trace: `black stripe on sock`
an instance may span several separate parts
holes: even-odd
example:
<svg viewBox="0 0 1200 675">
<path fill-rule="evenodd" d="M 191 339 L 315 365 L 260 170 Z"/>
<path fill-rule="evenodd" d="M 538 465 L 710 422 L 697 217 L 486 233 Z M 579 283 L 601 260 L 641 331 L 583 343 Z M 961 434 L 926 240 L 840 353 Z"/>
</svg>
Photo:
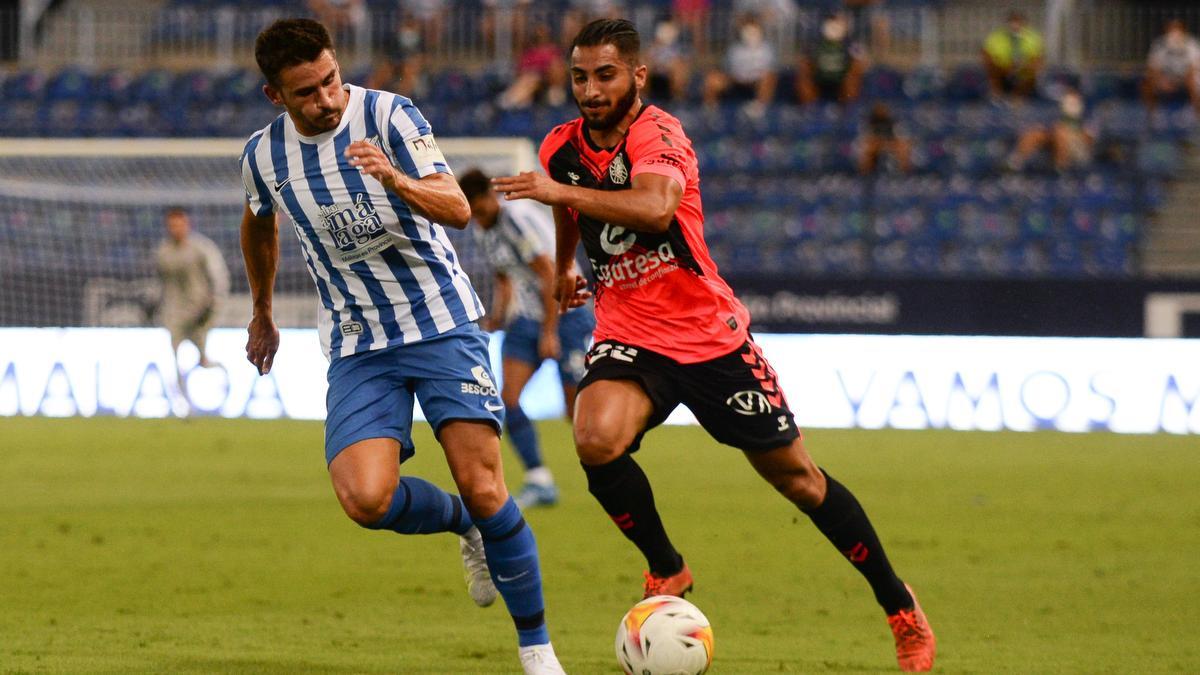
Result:
<svg viewBox="0 0 1200 675">
<path fill-rule="evenodd" d="M 519 616 L 511 615 L 517 630 L 531 630 L 539 628 L 545 624 L 544 611 L 539 611 L 535 614 L 527 616 Z"/>
<path fill-rule="evenodd" d="M 462 517 L 462 505 L 460 499 L 452 497 L 452 513 L 451 526 L 456 531 L 459 529 Z"/>
<path fill-rule="evenodd" d="M 518 521 L 509 531 L 497 536 L 490 536 L 481 530 L 481 535 L 484 540 L 492 542 L 500 542 L 511 538 L 517 535 L 527 526 L 522 516 Z"/>
<path fill-rule="evenodd" d="M 397 514 L 396 519 L 397 521 L 408 513 L 411 506 L 412 496 L 412 490 L 402 483 L 399 485 L 404 488 L 405 500 L 402 508 Z"/>
</svg>

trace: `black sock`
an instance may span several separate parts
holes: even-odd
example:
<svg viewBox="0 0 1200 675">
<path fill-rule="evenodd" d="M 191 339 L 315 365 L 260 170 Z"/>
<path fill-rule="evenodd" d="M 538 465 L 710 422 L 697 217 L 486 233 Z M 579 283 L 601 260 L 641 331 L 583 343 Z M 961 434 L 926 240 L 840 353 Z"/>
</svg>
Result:
<svg viewBox="0 0 1200 675">
<path fill-rule="evenodd" d="M 636 545 L 646 558 L 651 572 L 658 576 L 670 576 L 682 570 L 683 559 L 670 542 L 655 506 L 652 490 L 646 475 L 629 454 L 625 454 L 608 464 L 597 466 L 583 465 L 588 481 L 588 488 L 625 536 Z"/>
<path fill-rule="evenodd" d="M 895 574 L 868 518 L 858 501 L 849 490 L 826 473 L 827 491 L 824 501 L 817 508 L 805 511 L 816 526 L 854 566 L 868 581 L 878 602 L 888 615 L 913 606 L 913 601 L 903 583 Z"/>
</svg>

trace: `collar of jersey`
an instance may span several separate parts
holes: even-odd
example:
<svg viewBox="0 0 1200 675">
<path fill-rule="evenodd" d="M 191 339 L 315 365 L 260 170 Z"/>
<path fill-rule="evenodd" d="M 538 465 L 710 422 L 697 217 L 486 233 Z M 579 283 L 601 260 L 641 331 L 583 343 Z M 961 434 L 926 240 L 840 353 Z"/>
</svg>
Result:
<svg viewBox="0 0 1200 675">
<path fill-rule="evenodd" d="M 311 144 L 320 144 L 332 138 L 348 126 L 351 116 L 351 110 L 362 97 L 364 90 L 348 83 L 344 83 L 342 88 L 349 92 L 349 97 L 339 125 L 335 129 L 312 136 L 302 135 L 295 126 L 289 114 L 285 122 L 290 126 L 290 130 L 300 142 Z"/>
</svg>

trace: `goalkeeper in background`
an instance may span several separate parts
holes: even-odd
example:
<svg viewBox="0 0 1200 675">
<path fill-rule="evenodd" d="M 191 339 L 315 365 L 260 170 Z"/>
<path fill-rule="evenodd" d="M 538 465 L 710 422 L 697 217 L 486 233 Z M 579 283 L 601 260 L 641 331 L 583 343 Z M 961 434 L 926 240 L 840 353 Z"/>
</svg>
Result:
<svg viewBox="0 0 1200 675">
<path fill-rule="evenodd" d="M 230 285 L 230 275 L 219 249 L 210 239 L 192 231 L 189 215 L 184 209 L 176 207 L 168 210 L 165 216 L 166 236 L 157 248 L 156 261 L 162 292 L 159 307 L 159 319 L 170 333 L 173 356 L 176 360 L 176 375 L 179 371 L 177 350 L 184 340 L 191 341 L 199 351 L 199 366 L 206 368 L 214 365 L 206 354 L 206 336 L 214 321 L 218 306 L 228 293 Z"/>
</svg>

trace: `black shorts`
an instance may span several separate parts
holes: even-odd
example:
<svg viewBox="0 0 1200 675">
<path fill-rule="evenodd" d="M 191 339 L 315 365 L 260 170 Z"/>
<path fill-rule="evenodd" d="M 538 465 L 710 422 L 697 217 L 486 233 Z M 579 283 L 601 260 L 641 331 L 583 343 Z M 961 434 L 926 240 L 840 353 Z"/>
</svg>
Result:
<svg viewBox="0 0 1200 675">
<path fill-rule="evenodd" d="M 734 352 L 705 362 L 685 364 L 644 348 L 607 340 L 595 344 L 587 356 L 587 371 L 579 385 L 580 390 L 599 380 L 631 380 L 637 382 L 649 397 L 654 408 L 649 420 L 630 448 L 630 452 L 636 451 L 645 432 L 663 422 L 680 403 L 687 406 L 707 432 L 718 442 L 747 451 L 766 451 L 788 445 L 800 435 L 774 371 L 752 339 Z"/>
</svg>

